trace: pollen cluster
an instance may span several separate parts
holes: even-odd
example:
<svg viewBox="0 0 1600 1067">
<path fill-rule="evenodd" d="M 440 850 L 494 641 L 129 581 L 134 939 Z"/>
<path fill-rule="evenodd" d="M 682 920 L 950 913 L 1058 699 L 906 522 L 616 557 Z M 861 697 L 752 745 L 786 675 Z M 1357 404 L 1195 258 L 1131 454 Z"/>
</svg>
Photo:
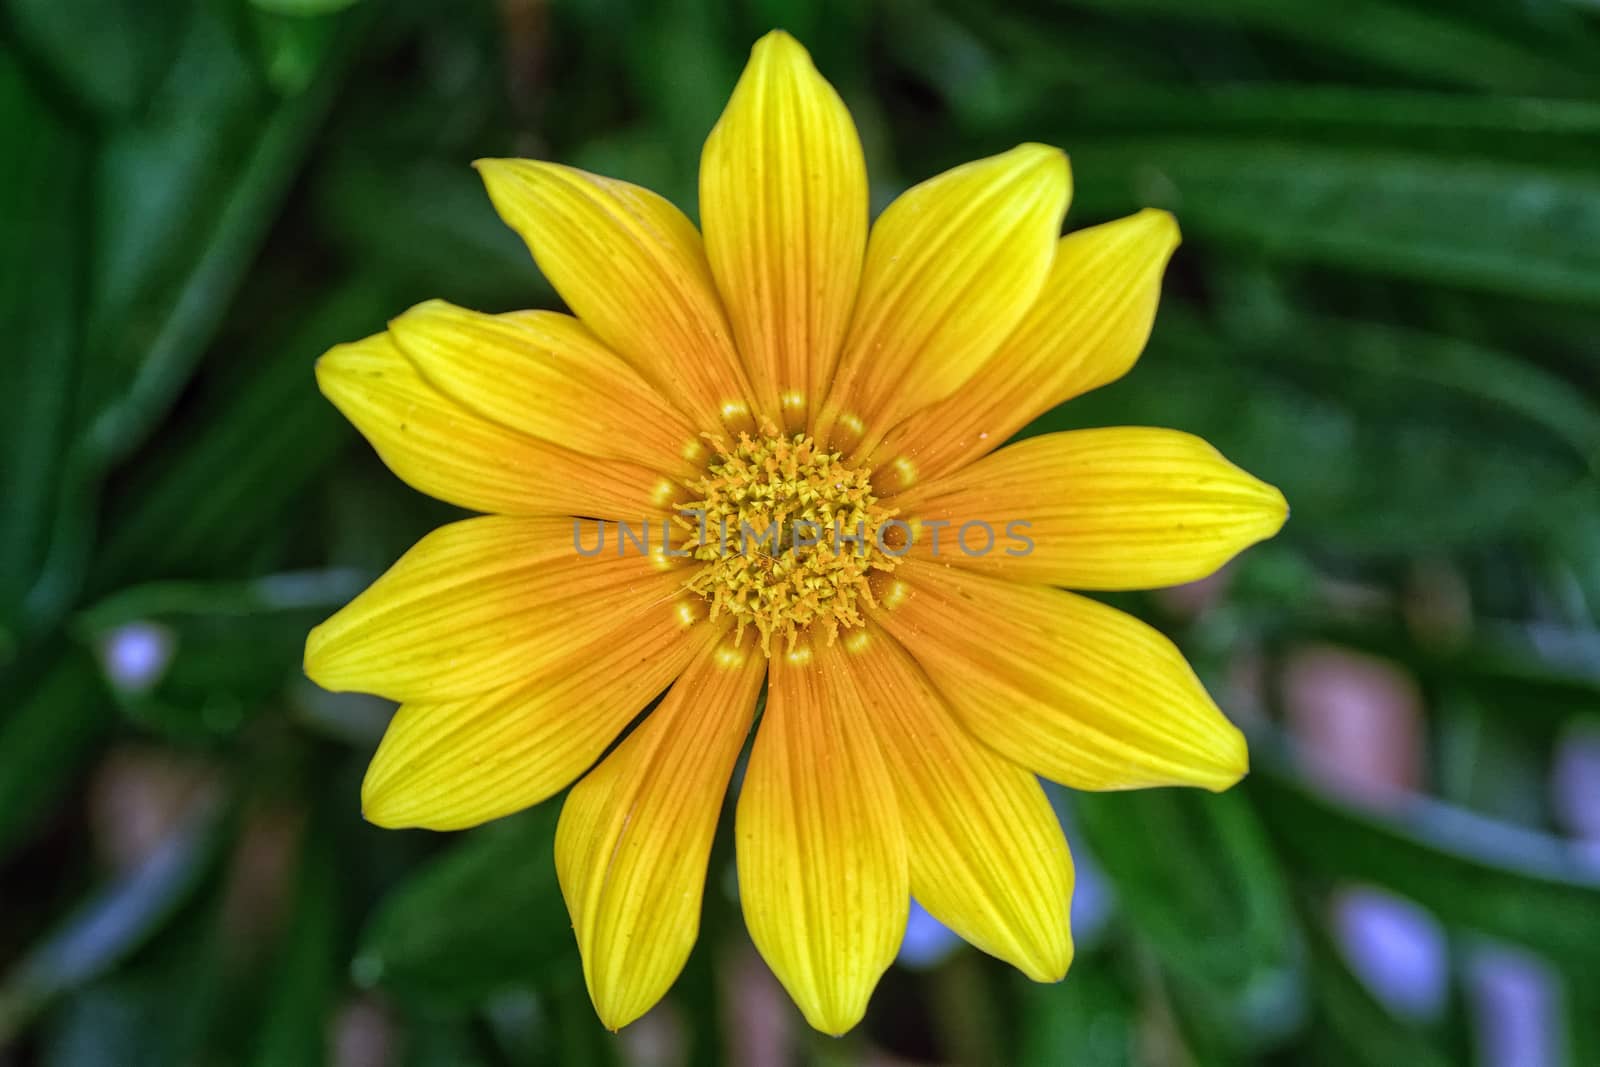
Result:
<svg viewBox="0 0 1600 1067">
<path fill-rule="evenodd" d="M 696 499 L 681 506 L 678 521 L 689 532 L 693 556 L 705 563 L 685 585 L 710 601 L 709 616 L 733 615 L 740 635 L 749 624 L 757 626 L 763 650 L 770 655 L 773 635 L 785 638 L 792 649 L 802 634 L 816 626 L 831 644 L 841 630 L 863 626 L 861 605 L 874 603 L 868 580 L 871 571 L 892 571 L 897 560 L 883 548 L 884 524 L 895 512 L 878 504 L 866 471 L 844 465 L 840 454 L 823 450 L 806 434 L 783 435 L 769 423 L 755 436 L 742 432 L 734 445 L 708 434 L 716 453 L 704 476 L 687 484 Z"/>
</svg>

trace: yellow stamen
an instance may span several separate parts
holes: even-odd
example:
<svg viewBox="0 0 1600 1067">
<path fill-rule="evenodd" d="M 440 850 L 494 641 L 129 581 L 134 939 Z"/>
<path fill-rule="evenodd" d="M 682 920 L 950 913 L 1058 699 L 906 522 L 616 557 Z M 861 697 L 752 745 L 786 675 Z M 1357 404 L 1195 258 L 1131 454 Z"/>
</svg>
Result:
<svg viewBox="0 0 1600 1067">
<path fill-rule="evenodd" d="M 873 605 L 868 573 L 893 570 L 897 560 L 881 547 L 882 524 L 896 512 L 877 503 L 866 471 L 844 465 L 840 454 L 823 451 L 809 435 L 784 436 L 768 422 L 757 437 L 742 433 L 733 447 L 714 435 L 706 435 L 717 453 L 705 476 L 688 484 L 698 499 L 680 506 L 678 523 L 691 534 L 692 555 L 706 563 L 685 585 L 710 601 L 711 618 L 727 612 L 736 619 L 739 634 L 753 622 L 760 634 L 763 651 L 770 655 L 773 634 L 785 636 L 790 650 L 810 627 L 817 626 L 831 645 L 840 631 L 865 625 L 858 601 Z"/>
</svg>

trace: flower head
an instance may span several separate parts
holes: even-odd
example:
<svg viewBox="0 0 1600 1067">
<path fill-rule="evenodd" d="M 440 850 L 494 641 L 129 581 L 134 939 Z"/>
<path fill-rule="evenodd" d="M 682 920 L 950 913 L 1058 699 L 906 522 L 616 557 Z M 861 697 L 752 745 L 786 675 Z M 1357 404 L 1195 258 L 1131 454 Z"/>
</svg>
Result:
<svg viewBox="0 0 1600 1067">
<path fill-rule="evenodd" d="M 1033 144 L 949 170 L 900 195 L 869 229 L 865 164 L 850 114 L 796 41 L 777 32 L 761 39 L 703 153 L 700 202 L 703 234 L 674 206 L 644 189 L 548 162 L 480 160 L 490 197 L 574 313 L 481 314 L 430 301 L 399 316 L 385 333 L 331 350 L 317 365 L 320 385 L 398 475 L 422 491 L 485 515 L 434 531 L 307 640 L 306 671 L 324 687 L 374 692 L 401 702 L 363 784 L 364 813 L 378 825 L 459 829 L 522 809 L 572 785 L 561 814 L 555 858 L 596 1010 L 612 1028 L 633 1021 L 666 993 L 694 944 L 712 837 L 763 688 L 768 696 L 738 797 L 735 833 L 741 902 L 753 941 L 814 1027 L 836 1034 L 854 1026 L 901 940 L 910 896 L 972 943 L 1043 982 L 1061 978 L 1070 963 L 1071 858 L 1037 775 L 1081 789 L 1232 785 L 1247 769 L 1245 745 L 1168 640 L 1136 619 L 1058 587 L 1116 591 L 1199 579 L 1283 523 L 1284 498 L 1187 434 L 1153 429 L 1078 430 L 999 447 L 1041 411 L 1124 374 L 1146 341 L 1177 226 L 1157 210 L 1060 237 L 1071 181 L 1063 153 Z M 665 690 L 657 706 L 612 749 L 632 719 Z"/>
<path fill-rule="evenodd" d="M 708 597 L 713 618 L 725 612 L 736 620 L 735 642 L 750 623 L 760 632 L 762 653 L 770 655 L 774 633 L 784 638 L 791 652 L 803 636 L 818 635 L 831 643 L 843 629 L 865 626 L 863 608 L 873 603 L 870 574 L 893 570 L 896 561 L 887 545 L 880 547 L 870 532 L 883 531 L 893 511 L 878 504 L 866 469 L 844 463 L 839 453 L 822 450 L 808 434 L 783 435 L 769 423 L 757 438 L 741 433 L 736 447 L 718 443 L 718 455 L 705 476 L 688 484 L 696 498 L 679 513 L 695 532 L 689 539 L 695 557 L 707 562 L 688 582 L 688 587 Z M 730 530 L 740 543 L 731 545 Z"/>
</svg>

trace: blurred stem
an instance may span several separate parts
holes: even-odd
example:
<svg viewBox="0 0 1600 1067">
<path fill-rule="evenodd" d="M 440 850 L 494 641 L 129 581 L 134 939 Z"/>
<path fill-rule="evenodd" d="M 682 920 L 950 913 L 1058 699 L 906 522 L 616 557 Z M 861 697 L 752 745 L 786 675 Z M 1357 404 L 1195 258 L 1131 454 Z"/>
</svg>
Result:
<svg viewBox="0 0 1600 1067">
<path fill-rule="evenodd" d="M 621 1062 L 618 1036 L 606 1031 L 598 1019 L 583 982 L 576 980 L 558 982 L 550 993 L 550 1006 L 553 1023 L 553 1062 L 568 1067 L 572 1065 L 609 1065 Z"/>
<path fill-rule="evenodd" d="M 16 1035 L 29 1021 L 62 994 L 82 986 L 115 967 L 156 934 L 186 904 L 212 872 L 222 843 L 231 833 L 232 806 L 219 798 L 202 803 L 139 867 L 90 896 L 11 970 L 0 989 L 0 1046 Z"/>
<path fill-rule="evenodd" d="M 958 951 L 932 973 L 931 990 L 933 1002 L 933 1016 L 939 1044 L 951 1063 L 980 1067 L 1006 1062 L 1004 1050 L 997 1037 L 1002 1031 L 1002 1021 L 983 973 L 983 962 L 974 951 Z"/>
</svg>

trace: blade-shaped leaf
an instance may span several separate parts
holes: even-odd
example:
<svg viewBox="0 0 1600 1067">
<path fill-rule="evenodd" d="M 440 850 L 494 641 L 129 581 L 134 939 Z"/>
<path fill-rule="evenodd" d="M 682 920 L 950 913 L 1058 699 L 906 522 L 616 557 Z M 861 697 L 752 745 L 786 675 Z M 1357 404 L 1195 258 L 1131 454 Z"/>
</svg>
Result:
<svg viewBox="0 0 1600 1067">
<path fill-rule="evenodd" d="M 1552 503 L 1564 496 L 1592 492 L 1600 441 L 1600 414 L 1574 387 L 1524 362 L 1452 337 L 1298 311 L 1277 331 L 1228 338 L 1173 301 L 1158 319 L 1149 350 L 1127 379 L 1062 406 L 1034 423 L 1035 431 L 1087 425 L 1167 425 L 1202 435 L 1234 461 L 1283 489 L 1293 510 L 1287 534 L 1364 552 L 1441 548 L 1504 532 L 1541 527 Z"/>
<path fill-rule="evenodd" d="M 101 602 L 77 617 L 76 629 L 99 649 L 115 696 L 134 721 L 180 739 L 224 735 L 240 727 L 259 706 L 302 677 L 302 655 L 307 631 L 361 590 L 372 576 L 346 571 L 281 573 L 243 582 L 166 582 L 134 587 Z"/>
<path fill-rule="evenodd" d="M 553 972 L 576 974 L 576 946 L 555 874 L 554 835 L 560 806 L 553 801 L 475 832 L 414 873 L 383 900 L 364 931 L 352 970 L 359 983 L 379 986 L 393 994 L 441 1004 L 469 1005 L 500 989 L 538 985 Z"/>
<path fill-rule="evenodd" d="M 1272 1038 L 1294 1024 L 1300 992 L 1299 951 L 1282 874 L 1264 831 L 1246 799 L 1236 791 L 1214 795 L 1193 790 L 1157 789 L 1125 792 L 1074 794 L 1075 821 L 1110 880 L 1130 923 L 1185 986 L 1205 995 L 1211 1013 L 1245 1045 Z"/>
<path fill-rule="evenodd" d="M 90 155 L 88 138 L 54 111 L 10 52 L 0 49 L 0 154 L 7 162 L 0 170 L 0 272 L 0 336 L 6 337 L 6 387 L 0 394 L 0 482 L 4 487 L 4 505 L 0 509 L 0 664 L 21 644 L 21 600 L 46 551 L 49 524 L 68 441 L 84 301 L 82 278 L 88 241 L 82 204 L 87 189 Z"/>
<path fill-rule="evenodd" d="M 387 298 L 382 287 L 352 280 L 306 311 L 290 330 L 264 338 L 243 372 L 229 376 L 206 406 L 202 424 L 165 449 L 133 477 L 109 515 L 110 538 L 97 554 L 90 589 L 102 593 L 139 579 L 175 575 L 235 574 L 241 556 L 284 532 L 278 520 L 299 497 L 307 484 L 354 435 L 314 388 L 313 363 L 328 346 L 380 329 Z"/>
<path fill-rule="evenodd" d="M 1290 261 L 1311 263 L 1414 280 L 1470 287 L 1545 301 L 1600 307 L 1600 179 L 1591 168 L 1544 167 L 1464 155 L 1455 157 L 1309 141 L 1194 135 L 1141 139 L 1076 139 L 1072 145 L 1076 188 L 1075 209 L 1096 217 L 1157 205 L 1176 211 L 1188 235 Z"/>
<path fill-rule="evenodd" d="M 110 466 L 124 457 L 166 413 L 219 324 L 294 175 L 309 138 L 328 105 L 348 50 L 348 34 L 330 42 L 317 78 L 307 90 L 280 102 L 266 99 L 222 14 L 206 4 L 185 36 L 185 43 L 147 120 L 119 131 L 102 150 L 96 204 L 101 222 L 86 345 L 95 358 L 79 379 L 83 417 L 63 472 L 48 557 L 30 591 L 28 607 L 34 617 L 50 621 L 65 611 L 80 587 L 89 564 L 100 486 Z"/>
<path fill-rule="evenodd" d="M 7 692 L 13 696 L 0 719 L 0 856 L 28 836 L 34 819 L 47 810 L 68 787 L 116 721 L 114 702 L 91 655 L 85 650 L 56 644 L 35 653 L 33 659 L 6 673 Z"/>
<path fill-rule="evenodd" d="M 1245 786 L 1284 853 L 1305 868 L 1334 879 L 1367 881 L 1414 900 L 1446 922 L 1522 944 L 1558 959 L 1576 961 L 1600 959 L 1600 868 L 1560 839 L 1495 821 L 1421 796 L 1398 798 L 1392 811 L 1382 813 L 1361 809 L 1327 796 L 1279 768 L 1262 769 L 1260 760 Z"/>
<path fill-rule="evenodd" d="M 1530 92 L 1574 93 L 1593 89 L 1596 83 L 1592 68 L 1586 70 L 1558 34 L 1527 19 L 1510 27 L 1526 32 L 1512 33 L 1504 23 L 1475 18 L 1459 4 L 1447 14 L 1408 0 L 1313 0 L 1289 6 L 1269 0 L 1069 0 L 1075 6 L 1173 17 L 1177 20 L 1215 21 L 1234 27 L 1262 31 L 1315 49 L 1353 58 L 1381 70 L 1453 84 Z M 1566 25 L 1582 34 L 1584 27 L 1575 21 Z"/>
<path fill-rule="evenodd" d="M 138 0 L 13 0 L 5 6 L 8 19 L 21 43 L 78 105 L 108 117 L 122 118 L 137 113 L 146 103 L 185 33 L 185 24 L 197 4 L 192 0 L 164 0 L 155 4 Z"/>
</svg>

